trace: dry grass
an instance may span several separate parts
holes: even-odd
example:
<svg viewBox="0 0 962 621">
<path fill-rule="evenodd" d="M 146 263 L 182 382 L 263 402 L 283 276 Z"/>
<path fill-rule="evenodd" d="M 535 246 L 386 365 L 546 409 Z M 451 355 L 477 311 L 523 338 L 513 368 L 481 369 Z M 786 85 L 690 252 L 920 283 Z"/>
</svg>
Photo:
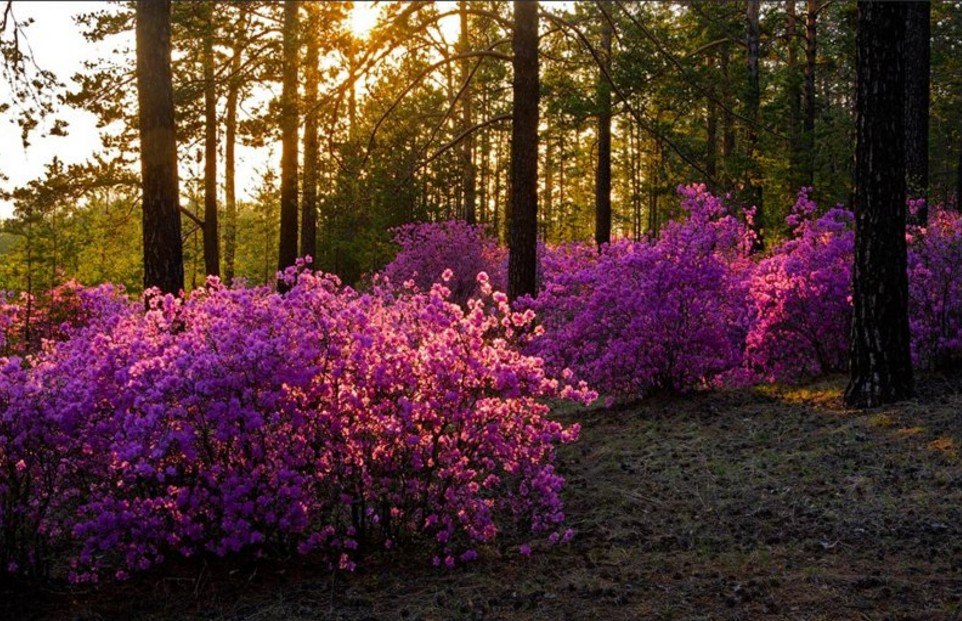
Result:
<svg viewBox="0 0 962 621">
<path fill-rule="evenodd" d="M 924 377 L 917 400 L 868 412 L 845 411 L 840 402 L 842 379 L 834 378 L 800 388 L 769 388 L 657 399 L 615 413 L 596 410 L 564 413 L 583 424 L 583 440 L 563 452 L 560 468 L 568 476 L 567 504 L 569 519 L 580 535 L 569 546 L 540 549 L 530 560 L 519 556 L 510 542 L 485 551 L 481 561 L 454 571 L 434 571 L 420 556 L 376 558 L 360 574 L 336 577 L 308 566 L 251 565 L 237 571 L 213 566 L 165 568 L 163 576 L 149 576 L 129 584 L 92 591 L 40 589 L 8 595 L 0 609 L 15 618 L 104 619 L 108 618 L 273 620 L 302 619 L 522 619 L 962 619 L 962 470 L 957 449 L 962 439 L 962 377 Z"/>
</svg>

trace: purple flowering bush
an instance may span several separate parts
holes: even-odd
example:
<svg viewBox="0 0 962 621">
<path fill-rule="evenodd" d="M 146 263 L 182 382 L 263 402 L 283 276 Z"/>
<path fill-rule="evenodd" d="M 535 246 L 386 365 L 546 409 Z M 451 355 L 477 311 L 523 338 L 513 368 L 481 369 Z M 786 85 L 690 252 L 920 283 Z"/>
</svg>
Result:
<svg viewBox="0 0 962 621">
<path fill-rule="evenodd" d="M 507 252 L 497 244 L 497 239 L 488 235 L 481 225 L 470 225 L 459 220 L 407 224 L 393 229 L 394 242 L 399 248 L 397 255 L 380 273 L 395 284 L 411 281 L 422 291 L 428 290 L 448 268 L 453 271 L 453 277 L 447 284 L 454 302 L 463 305 L 470 299 L 478 296 L 480 291 L 476 277 L 481 272 L 486 272 L 494 289 L 504 291 L 507 280 Z"/>
<path fill-rule="evenodd" d="M 911 227 L 908 234 L 909 249 L 908 258 L 910 316 L 913 362 L 919 366 L 936 366 L 958 361 L 962 355 L 962 214 L 937 206 L 930 211 L 927 227 Z M 922 201 L 910 201 L 910 211 L 916 211 Z"/>
<path fill-rule="evenodd" d="M 66 560 L 71 581 L 92 581 L 106 575 L 122 578 L 176 555 L 289 552 L 322 554 L 341 569 L 352 569 L 365 548 L 393 546 L 410 539 L 431 543 L 438 564 L 452 565 L 476 557 L 475 548 L 507 529 L 523 537 L 568 538 L 559 494 L 564 482 L 553 466 L 556 445 L 576 440 L 579 428 L 548 420 L 546 400 L 564 398 L 587 402 L 595 397 L 586 387 L 548 377 L 540 360 L 523 354 L 512 344 L 534 319 L 531 313 L 514 312 L 482 273 L 477 279 L 481 299 L 462 307 L 451 302 L 447 281 L 422 291 L 393 288 L 378 282 L 365 294 L 343 287 L 331 275 L 287 272 L 294 287 L 284 296 L 265 288 L 226 288 L 215 279 L 186 298 L 151 295 L 147 313 L 140 305 L 103 303 L 87 326 L 29 358 L 0 358 L 0 558 L 6 571 L 43 572 L 53 549 Z"/>
<path fill-rule="evenodd" d="M 791 237 L 774 248 L 750 273 L 746 288 L 754 318 L 746 340 L 745 364 L 761 381 L 788 381 L 843 370 L 847 363 L 851 309 L 851 285 L 854 254 L 854 219 L 851 212 L 838 206 L 820 215 L 815 204 L 809 197 L 812 188 L 802 188 L 787 221 L 793 232 Z"/>
<path fill-rule="evenodd" d="M 678 188 L 687 218 L 667 224 L 658 239 L 636 242 L 621 241 L 606 246 L 595 260 L 582 261 L 578 253 L 569 253 L 568 265 L 552 266 L 551 276 L 536 299 L 524 302 L 538 314 L 544 333 L 530 342 L 530 352 L 543 357 L 555 373 L 567 368 L 599 390 L 615 397 L 637 396 L 656 390 L 677 390 L 711 383 L 739 366 L 749 318 L 742 285 L 754 236 L 748 226 L 729 212 L 721 200 L 708 193 L 703 185 Z"/>
</svg>

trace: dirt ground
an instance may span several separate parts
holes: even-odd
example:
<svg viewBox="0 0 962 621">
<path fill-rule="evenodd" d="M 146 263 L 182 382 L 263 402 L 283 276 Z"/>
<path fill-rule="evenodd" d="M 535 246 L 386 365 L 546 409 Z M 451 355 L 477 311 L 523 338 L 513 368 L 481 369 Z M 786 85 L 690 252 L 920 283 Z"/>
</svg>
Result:
<svg viewBox="0 0 962 621">
<path fill-rule="evenodd" d="M 655 399 L 616 411 L 572 411 L 561 416 L 583 424 L 582 440 L 563 451 L 559 469 L 568 477 L 567 514 L 578 535 L 568 546 L 538 548 L 530 559 L 517 554 L 517 542 L 504 542 L 484 551 L 480 561 L 452 571 L 437 571 L 416 555 L 404 562 L 397 556 L 374 559 L 356 574 L 334 576 L 311 567 L 252 565 L 233 570 L 210 566 L 171 569 L 119 586 L 90 589 L 4 587 L 0 592 L 0 619 L 205 619 L 254 621 L 325 619 L 366 620 L 517 619 L 521 620 L 644 619 L 962 619 L 962 375 L 921 377 L 918 397 L 910 402 L 865 412 L 847 411 L 841 405 L 842 377 L 798 388 L 764 388 Z"/>
</svg>

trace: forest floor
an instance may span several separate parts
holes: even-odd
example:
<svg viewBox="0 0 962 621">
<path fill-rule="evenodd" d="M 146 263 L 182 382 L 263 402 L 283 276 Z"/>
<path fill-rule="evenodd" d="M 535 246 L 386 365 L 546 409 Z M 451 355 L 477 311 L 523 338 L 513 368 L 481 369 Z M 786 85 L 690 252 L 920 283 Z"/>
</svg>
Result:
<svg viewBox="0 0 962 621">
<path fill-rule="evenodd" d="M 846 410 L 841 405 L 842 378 L 832 378 L 802 387 L 753 389 L 656 398 L 616 411 L 571 411 L 561 416 L 583 423 L 582 440 L 563 450 L 559 466 L 568 479 L 566 511 L 578 535 L 569 545 L 538 548 L 530 559 L 518 555 L 516 542 L 484 551 L 480 561 L 449 571 L 434 570 L 421 557 L 375 559 L 356 574 L 336 577 L 305 567 L 252 565 L 239 570 L 211 567 L 172 570 L 103 589 L 0 591 L 0 618 L 83 619 L 351 620 L 533 619 L 961 619 L 962 607 L 962 375 L 921 377 L 918 398 L 903 404 L 862 412 Z"/>
</svg>

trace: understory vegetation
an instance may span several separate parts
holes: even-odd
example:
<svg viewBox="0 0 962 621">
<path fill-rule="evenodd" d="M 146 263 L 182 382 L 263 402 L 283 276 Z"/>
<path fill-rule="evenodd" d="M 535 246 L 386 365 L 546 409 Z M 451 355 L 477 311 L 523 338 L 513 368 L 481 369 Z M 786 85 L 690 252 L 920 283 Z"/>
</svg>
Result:
<svg viewBox="0 0 962 621">
<path fill-rule="evenodd" d="M 478 228 L 459 223 L 412 225 L 398 230 L 398 259 L 358 291 L 301 263 L 281 275 L 290 290 L 282 294 L 268 287 L 224 286 L 215 278 L 186 297 L 150 293 L 136 303 L 113 286 L 64 285 L 41 297 L 10 298 L 0 310 L 5 357 L 0 358 L 0 516 L 2 569 L 11 574 L 68 577 L 73 583 L 124 578 L 171 558 L 312 555 L 333 569 L 352 570 L 370 552 L 417 540 L 432 550 L 431 564 L 449 567 L 478 558 L 478 548 L 507 531 L 527 557 L 535 540 L 566 544 L 573 536 L 560 499 L 565 477 L 555 469 L 556 447 L 576 440 L 579 427 L 547 416 L 564 399 L 589 404 L 601 390 L 607 406 L 660 392 L 793 381 L 840 370 L 846 355 L 850 311 L 851 215 L 840 207 L 821 212 L 802 190 L 789 219 L 790 238 L 762 253 L 755 248 L 751 213 L 735 214 L 701 185 L 678 188 L 687 217 L 667 224 L 658 237 L 602 247 L 543 247 L 542 293 L 512 305 L 491 285 L 504 279 L 504 253 Z M 913 353 L 918 366 L 929 367 L 957 359 L 962 315 L 962 218 L 934 208 L 929 226 L 909 232 Z"/>
</svg>

